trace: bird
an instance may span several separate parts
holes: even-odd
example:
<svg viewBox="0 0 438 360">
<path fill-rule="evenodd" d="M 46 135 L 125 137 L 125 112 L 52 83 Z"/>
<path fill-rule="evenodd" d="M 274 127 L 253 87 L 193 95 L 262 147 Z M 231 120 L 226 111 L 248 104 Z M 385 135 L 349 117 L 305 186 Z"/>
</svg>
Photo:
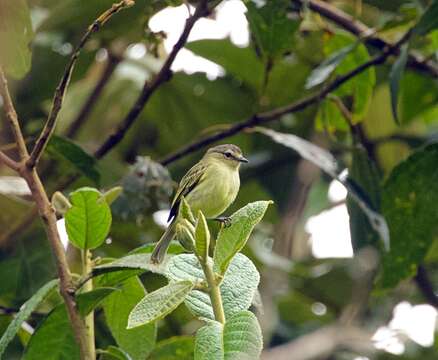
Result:
<svg viewBox="0 0 438 360">
<path fill-rule="evenodd" d="M 181 180 L 171 205 L 170 213 L 167 220 L 170 224 L 156 245 L 151 255 L 151 262 L 157 264 L 162 262 L 169 246 L 175 235 L 178 219 L 179 207 L 183 196 L 194 214 L 197 214 L 200 210 L 207 219 L 215 219 L 221 221 L 227 220 L 227 218 L 218 218 L 234 201 L 237 196 L 240 186 L 239 170 L 241 163 L 247 163 L 248 161 L 243 155 L 242 150 L 237 146 L 233 144 L 221 144 L 208 149 L 202 159 L 187 171 Z"/>
</svg>

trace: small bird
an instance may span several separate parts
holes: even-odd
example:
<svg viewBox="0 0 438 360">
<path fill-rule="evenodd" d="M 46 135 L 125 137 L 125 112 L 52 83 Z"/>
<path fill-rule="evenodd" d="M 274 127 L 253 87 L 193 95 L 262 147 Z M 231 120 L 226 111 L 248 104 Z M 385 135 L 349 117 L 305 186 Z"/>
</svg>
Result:
<svg viewBox="0 0 438 360">
<path fill-rule="evenodd" d="M 248 161 L 242 154 L 241 150 L 238 146 L 231 144 L 224 144 L 210 148 L 199 162 L 194 165 L 184 176 L 181 180 L 178 189 L 172 202 L 170 213 L 168 219 L 171 223 L 156 245 L 151 256 L 151 262 L 156 263 L 161 263 L 169 245 L 175 235 L 175 231 L 181 199 L 183 195 L 191 209 L 195 216 L 200 209 L 206 218 L 212 219 L 223 220 L 223 218 L 217 218 L 234 202 L 240 187 L 239 170 L 241 163 L 247 163 Z"/>
</svg>

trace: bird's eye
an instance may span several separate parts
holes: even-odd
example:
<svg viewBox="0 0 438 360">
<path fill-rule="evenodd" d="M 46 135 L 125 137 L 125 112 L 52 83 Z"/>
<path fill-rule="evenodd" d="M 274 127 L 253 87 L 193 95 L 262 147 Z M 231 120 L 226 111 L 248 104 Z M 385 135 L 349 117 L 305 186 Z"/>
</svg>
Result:
<svg viewBox="0 0 438 360">
<path fill-rule="evenodd" d="M 226 152 L 224 153 L 225 157 L 230 158 L 232 157 L 232 154 L 230 152 Z"/>
</svg>

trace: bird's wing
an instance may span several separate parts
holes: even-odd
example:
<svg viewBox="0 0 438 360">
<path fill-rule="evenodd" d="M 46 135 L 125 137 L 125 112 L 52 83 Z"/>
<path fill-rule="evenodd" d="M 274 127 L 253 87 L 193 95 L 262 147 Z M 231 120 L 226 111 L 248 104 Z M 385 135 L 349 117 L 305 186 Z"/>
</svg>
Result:
<svg viewBox="0 0 438 360">
<path fill-rule="evenodd" d="M 184 176 L 181 180 L 179 186 L 172 203 L 170 213 L 168 219 L 169 222 L 173 217 L 177 215 L 181 199 L 182 196 L 186 197 L 195 187 L 202 179 L 206 169 L 208 165 L 201 161 L 192 167 Z"/>
</svg>

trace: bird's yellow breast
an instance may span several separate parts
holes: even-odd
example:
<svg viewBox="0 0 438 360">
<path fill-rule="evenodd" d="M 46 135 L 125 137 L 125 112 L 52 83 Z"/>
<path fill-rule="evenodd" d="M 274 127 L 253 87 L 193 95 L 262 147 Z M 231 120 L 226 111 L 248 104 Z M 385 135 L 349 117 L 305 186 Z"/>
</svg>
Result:
<svg viewBox="0 0 438 360">
<path fill-rule="evenodd" d="M 185 197 L 195 215 L 200 209 L 207 218 L 214 218 L 220 215 L 229 207 L 236 197 L 240 186 L 240 182 L 238 168 L 230 167 L 218 162 L 210 162 L 198 185 Z"/>
</svg>

